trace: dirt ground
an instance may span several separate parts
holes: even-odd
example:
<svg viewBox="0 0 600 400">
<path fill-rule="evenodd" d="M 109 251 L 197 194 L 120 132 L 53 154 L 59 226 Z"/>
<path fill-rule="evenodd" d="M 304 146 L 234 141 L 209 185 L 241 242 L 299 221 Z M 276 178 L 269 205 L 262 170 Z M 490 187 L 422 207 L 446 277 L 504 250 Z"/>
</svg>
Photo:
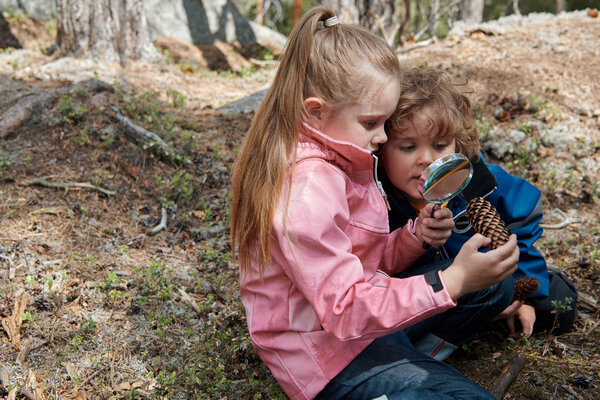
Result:
<svg viewBox="0 0 600 400">
<path fill-rule="evenodd" d="M 33 44 L 28 49 L 0 52 L 0 117 L 27 96 L 69 87 L 85 78 L 99 78 L 112 86 L 95 94 L 77 89 L 37 108 L 29 121 L 0 140 L 0 395 L 20 399 L 119 399 L 124 398 L 205 399 L 286 398 L 251 347 L 238 294 L 237 269 L 229 254 L 229 171 L 253 114 L 222 114 L 218 107 L 267 88 L 276 65 L 236 73 L 201 70 L 167 61 L 123 67 L 76 59 L 56 59 L 39 51 L 53 39 L 26 29 Z M 600 19 L 578 12 L 559 15 L 515 18 L 462 31 L 445 39 L 400 49 L 399 56 L 407 64 L 424 61 L 448 70 L 455 78 L 466 78 L 473 91 L 471 96 L 489 159 L 530 180 L 543 191 L 545 232 L 538 244 L 550 263 L 573 280 L 580 293 L 576 331 L 558 336 L 543 332 L 528 340 L 510 341 L 500 334 L 485 334 L 453 356 L 448 362 L 488 389 L 515 355 L 524 351 L 528 360 L 504 399 L 600 399 L 600 313 L 597 302 L 600 296 L 600 225 L 598 216 L 600 159 Z M 186 161 L 167 160 L 128 139 L 114 112 L 115 108 L 186 156 Z M 517 144 L 504 134 L 519 131 L 527 137 Z M 510 98 L 527 99 L 520 107 L 507 108 Z M 166 227 L 153 234 L 165 210 Z M 509 150 L 502 153 L 494 145 L 507 141 Z"/>
</svg>

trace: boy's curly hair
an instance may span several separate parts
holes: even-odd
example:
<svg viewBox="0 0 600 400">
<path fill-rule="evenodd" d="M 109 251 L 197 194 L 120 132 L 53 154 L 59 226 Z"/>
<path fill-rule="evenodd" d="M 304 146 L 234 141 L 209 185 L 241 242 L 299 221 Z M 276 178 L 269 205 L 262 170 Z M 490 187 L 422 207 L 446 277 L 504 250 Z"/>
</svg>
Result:
<svg viewBox="0 0 600 400">
<path fill-rule="evenodd" d="M 455 137 L 456 151 L 470 158 L 479 156 L 479 136 L 471 112 L 471 102 L 465 94 L 467 90 L 459 90 L 460 86 L 465 87 L 467 82 L 453 82 L 450 77 L 445 71 L 431 67 L 426 64 L 422 64 L 405 70 L 400 74 L 401 94 L 396 110 L 386 123 L 386 131 L 389 136 L 393 136 L 395 132 L 401 131 L 403 124 L 407 121 L 412 121 L 416 115 L 424 116 L 420 112 L 426 106 L 433 108 L 429 114 L 432 132 L 444 136 L 451 135 Z"/>
</svg>

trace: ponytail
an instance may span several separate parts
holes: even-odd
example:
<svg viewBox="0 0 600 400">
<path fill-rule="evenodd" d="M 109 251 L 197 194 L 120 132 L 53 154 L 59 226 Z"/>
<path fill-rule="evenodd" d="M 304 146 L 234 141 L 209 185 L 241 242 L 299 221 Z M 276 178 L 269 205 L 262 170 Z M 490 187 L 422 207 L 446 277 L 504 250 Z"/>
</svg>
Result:
<svg viewBox="0 0 600 400">
<path fill-rule="evenodd" d="M 303 121 L 303 101 L 310 96 L 319 96 L 327 105 L 332 106 L 358 98 L 365 87 L 363 67 L 367 64 L 389 75 L 397 76 L 399 72 L 398 59 L 384 41 L 362 28 L 338 23 L 332 10 L 324 7 L 317 7 L 306 13 L 291 31 L 273 82 L 254 117 L 235 164 L 232 179 L 231 233 L 233 252 L 238 244 L 239 261 L 242 273 L 248 271 L 251 261 L 255 259 L 261 276 L 271 261 L 271 242 L 273 231 L 273 219 L 286 182 L 289 178 L 295 161 L 299 130 Z M 289 184 L 284 188 L 289 192 Z"/>
</svg>

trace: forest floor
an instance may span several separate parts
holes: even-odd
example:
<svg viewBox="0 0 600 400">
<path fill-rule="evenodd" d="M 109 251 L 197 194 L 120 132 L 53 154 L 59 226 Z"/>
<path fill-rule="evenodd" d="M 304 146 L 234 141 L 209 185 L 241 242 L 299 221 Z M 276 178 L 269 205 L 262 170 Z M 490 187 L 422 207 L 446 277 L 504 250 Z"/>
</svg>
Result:
<svg viewBox="0 0 600 400">
<path fill-rule="evenodd" d="M 22 126 L 0 136 L 0 397 L 38 399 L 267 399 L 286 398 L 251 346 L 238 293 L 237 267 L 230 257 L 229 226 L 229 175 L 233 161 L 253 113 L 221 112 L 220 106 L 267 88 L 276 65 L 234 73 L 204 71 L 167 61 L 123 67 L 73 59 L 56 59 L 39 51 L 53 38 L 29 32 L 22 20 L 22 37 L 32 37 L 29 49 L 0 51 L 0 128 L 9 111 L 35 103 L 31 117 Z M 600 387 L 600 254 L 599 189 L 600 161 L 600 18 L 591 18 L 583 11 L 554 16 L 541 15 L 510 19 L 462 31 L 443 40 L 403 48 L 398 55 L 405 62 L 425 61 L 448 70 L 455 78 L 467 78 L 487 158 L 528 179 L 543 191 L 546 230 L 537 244 L 550 263 L 572 279 L 580 293 L 575 331 L 558 336 L 547 331 L 519 341 L 507 340 L 502 333 L 482 335 L 447 361 L 488 389 L 515 355 L 524 352 L 527 362 L 505 395 L 505 399 L 599 399 Z M 183 158 L 165 156 L 150 145 L 134 145 L 118 115 L 157 134 Z M 97 78 L 111 85 L 96 88 L 75 83 L 87 78 Z M 153 233 L 165 210 L 166 226 Z"/>
</svg>

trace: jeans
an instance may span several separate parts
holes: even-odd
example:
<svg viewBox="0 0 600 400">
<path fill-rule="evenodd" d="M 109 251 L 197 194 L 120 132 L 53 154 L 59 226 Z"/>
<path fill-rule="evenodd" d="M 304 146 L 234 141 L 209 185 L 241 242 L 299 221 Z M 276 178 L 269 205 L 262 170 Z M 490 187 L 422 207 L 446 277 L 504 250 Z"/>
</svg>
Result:
<svg viewBox="0 0 600 400">
<path fill-rule="evenodd" d="M 432 338 L 451 343 L 452 349 L 472 339 L 475 334 L 512 302 L 513 282 L 512 277 L 500 283 L 479 292 L 469 293 L 458 299 L 456 307 L 431 317 L 402 331 L 376 339 L 327 385 L 316 398 L 320 400 L 365 400 L 374 399 L 386 395 L 381 399 L 396 400 L 481 399 L 494 400 L 493 396 L 481 386 L 470 380 L 453 367 L 429 356 L 429 350 L 425 351 Z M 444 269 L 451 264 L 451 260 L 413 267 L 398 277 L 404 277 L 421 274 L 434 269 Z"/>
<path fill-rule="evenodd" d="M 477 292 L 468 293 L 459 298 L 455 307 L 442 313 L 433 316 L 406 329 L 407 334 L 414 344 L 429 333 L 441 338 L 448 342 L 458 346 L 468 342 L 497 315 L 511 304 L 514 286 L 514 280 L 512 276 L 502 282 Z M 443 270 L 452 264 L 452 260 L 445 260 L 437 262 L 413 267 L 398 276 L 399 278 L 424 274 L 429 271 L 437 269 Z"/>
</svg>

